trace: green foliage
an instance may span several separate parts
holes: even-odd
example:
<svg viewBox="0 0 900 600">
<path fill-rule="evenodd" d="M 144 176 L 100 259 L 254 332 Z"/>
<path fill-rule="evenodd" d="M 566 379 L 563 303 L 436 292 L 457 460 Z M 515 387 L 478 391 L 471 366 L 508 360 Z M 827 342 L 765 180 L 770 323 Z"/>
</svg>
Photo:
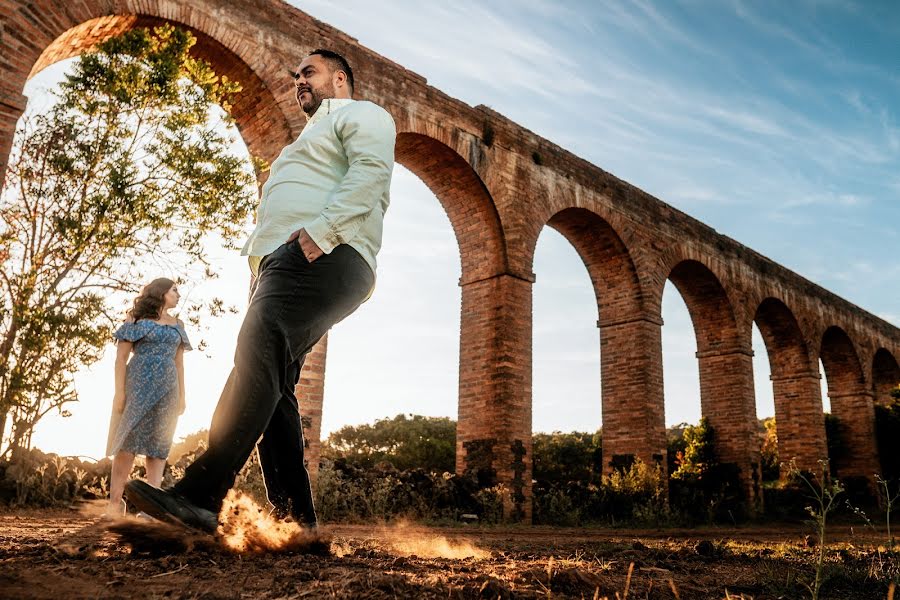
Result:
<svg viewBox="0 0 900 600">
<path fill-rule="evenodd" d="M 592 434 L 583 432 L 539 434 L 533 434 L 533 478 L 538 481 L 547 482 L 568 482 L 572 481 L 591 482 L 599 482 L 602 474 L 601 431 Z"/>
<path fill-rule="evenodd" d="M 672 510 L 686 523 L 728 521 L 733 523 L 745 513 L 745 499 L 738 468 L 733 464 L 719 462 L 715 448 L 715 432 L 705 417 L 697 425 L 685 427 L 683 431 L 684 450 L 675 457 L 676 468 L 671 475 L 669 485 L 669 497 Z"/>
<path fill-rule="evenodd" d="M 615 471 L 604 479 L 604 484 L 609 488 L 611 495 L 619 501 L 624 498 L 632 504 L 632 518 L 640 523 L 652 523 L 658 526 L 662 520 L 668 518 L 668 512 L 665 481 L 666 476 L 660 465 L 649 465 L 638 459 L 633 464 L 627 471 Z"/>
<path fill-rule="evenodd" d="M 775 520 L 798 522 L 803 520 L 807 515 L 806 508 L 808 504 L 806 487 L 796 474 L 786 473 L 785 477 L 772 486 L 767 486 L 763 488 L 764 511 L 767 518 Z M 814 476 L 810 473 L 803 474 L 809 478 Z"/>
<path fill-rule="evenodd" d="M 28 448 L 33 427 L 48 412 L 77 400 L 71 374 L 100 359 L 112 325 L 123 317 L 110 303 L 133 296 L 148 279 L 141 264 L 178 272 L 177 279 L 214 277 L 200 242 L 207 233 L 219 233 L 229 245 L 238 238 L 257 198 L 252 165 L 232 154 L 221 124 L 231 119 L 225 114 L 216 118 L 214 108 L 217 103 L 227 110 L 229 98 L 241 89 L 237 83 L 216 75 L 209 65 L 188 55 L 195 38 L 187 31 L 165 26 L 153 30 L 137 29 L 107 41 L 78 60 L 47 111 L 23 119 L 17 131 L 0 205 L 0 429 L 11 414 L 14 432 L 7 448 Z M 221 303 L 211 302 L 209 306 L 193 305 L 189 319 L 196 324 L 201 309 L 213 315 L 223 310 Z"/>
<path fill-rule="evenodd" d="M 677 460 L 683 455 L 686 445 L 684 435 L 685 429 L 692 426 L 688 422 L 683 422 L 667 428 L 667 469 L 666 471 L 669 476 L 677 470 L 678 466 Z"/>
<path fill-rule="evenodd" d="M 761 424 L 765 432 L 760 454 L 762 481 L 777 481 L 780 476 L 780 471 L 778 453 L 778 443 L 775 417 L 770 417 L 761 421 Z"/>
<path fill-rule="evenodd" d="M 427 417 L 419 415 L 406 416 L 401 414 L 391 419 L 381 419 L 370 425 L 346 426 L 331 434 L 323 445 L 321 457 L 331 460 L 341 459 L 356 467 L 371 468 L 382 462 L 386 462 L 401 470 L 420 469 L 436 473 L 453 472 L 455 468 L 455 452 L 456 422 L 446 417 Z"/>
<path fill-rule="evenodd" d="M 698 425 L 686 427 L 683 434 L 685 448 L 681 455 L 676 457 L 677 468 L 671 475 L 672 479 L 687 481 L 700 481 L 716 461 L 713 446 L 713 430 L 704 416 Z"/>
<path fill-rule="evenodd" d="M 502 519 L 502 501 L 505 491 L 500 487 L 480 490 L 474 478 L 445 473 L 427 472 L 421 469 L 398 470 L 385 461 L 372 468 L 361 468 L 342 460 L 333 462 L 326 460 L 321 463 L 315 492 L 317 512 L 322 519 L 329 522 L 360 522 L 387 521 L 399 518 L 434 522 L 459 520 L 462 514 L 477 514 L 481 523 L 496 523 Z"/>
<path fill-rule="evenodd" d="M 891 529 L 891 516 L 897 506 L 900 505 L 900 490 L 895 489 L 892 489 L 890 482 L 875 474 L 876 485 L 876 489 L 880 505 L 883 507 L 885 514 L 887 545 L 891 550 L 894 546 L 894 540 Z"/>
<path fill-rule="evenodd" d="M 666 505 L 665 475 L 660 465 L 648 465 L 636 459 L 628 469 L 617 470 L 595 483 L 577 481 L 545 483 L 538 481 L 533 488 L 534 507 L 533 516 L 535 524 L 578 526 L 594 524 L 615 525 L 626 523 L 659 525 L 673 519 Z"/>
<path fill-rule="evenodd" d="M 797 469 L 795 465 L 791 464 L 791 475 L 798 478 L 807 488 L 812 504 L 807 507 L 807 513 L 811 515 L 817 538 L 818 554 L 814 581 L 807 586 L 812 596 L 812 600 L 818 600 L 822 585 L 826 551 L 827 517 L 838 507 L 837 498 L 845 491 L 839 480 L 831 478 L 828 461 L 820 461 L 820 468 L 815 477 L 811 477 Z"/>
</svg>

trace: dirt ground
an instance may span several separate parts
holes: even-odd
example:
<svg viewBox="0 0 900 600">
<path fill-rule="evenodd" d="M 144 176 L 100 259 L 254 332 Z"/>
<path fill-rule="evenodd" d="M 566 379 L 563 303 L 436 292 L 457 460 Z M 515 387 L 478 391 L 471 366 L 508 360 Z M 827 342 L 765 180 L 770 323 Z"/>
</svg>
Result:
<svg viewBox="0 0 900 600">
<path fill-rule="evenodd" d="M 812 581 L 817 548 L 811 547 L 802 526 L 760 528 L 668 530 L 456 527 L 428 529 L 416 526 L 324 526 L 321 539 L 295 544 L 289 551 L 230 550 L 220 538 L 185 536 L 184 532 L 143 522 L 127 521 L 117 534 L 83 510 L 0 512 L 0 598 L 224 598 L 402 598 L 632 598 L 637 599 L 810 598 L 804 583 Z M 837 525 L 832 529 L 822 598 L 870 599 L 891 597 L 890 581 L 899 582 L 898 555 L 877 546 L 885 539 L 879 532 Z"/>
</svg>

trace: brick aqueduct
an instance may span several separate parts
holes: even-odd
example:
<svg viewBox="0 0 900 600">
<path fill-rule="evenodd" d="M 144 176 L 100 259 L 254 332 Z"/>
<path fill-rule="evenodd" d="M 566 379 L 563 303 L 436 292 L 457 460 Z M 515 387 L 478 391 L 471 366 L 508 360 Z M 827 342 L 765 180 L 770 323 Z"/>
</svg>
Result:
<svg viewBox="0 0 900 600">
<path fill-rule="evenodd" d="M 661 461 L 666 454 L 661 337 L 661 302 L 665 281 L 671 280 L 686 302 L 697 336 L 702 412 L 716 429 L 720 460 L 737 464 L 750 498 L 758 498 L 759 459 L 751 344 L 752 323 L 761 331 L 770 360 L 781 458 L 810 468 L 827 455 L 818 361 L 824 365 L 833 414 L 841 420 L 850 450 L 844 462 L 834 466 L 841 476 L 870 477 L 880 469 L 874 435 L 874 404 L 887 401 L 891 387 L 900 382 L 900 330 L 483 106 L 472 107 L 428 85 L 424 78 L 362 46 L 355 39 L 278 0 L 0 0 L 0 174 L 4 174 L 16 124 L 27 104 L 22 89 L 29 78 L 54 62 L 82 53 L 97 42 L 131 28 L 169 22 L 192 29 L 199 40 L 195 50 L 221 73 L 241 82 L 244 89 L 232 110 L 249 151 L 271 161 L 304 127 L 287 72 L 311 48 L 331 47 L 347 56 L 358 75 L 357 96 L 385 105 L 397 121 L 397 161 L 424 180 L 446 210 L 460 248 L 462 297 L 457 450 L 457 471 L 476 471 L 483 481 L 506 484 L 508 517 L 529 520 L 531 511 L 532 265 L 537 238 L 546 224 L 568 238 L 586 265 L 597 299 L 601 354 L 603 440 L 606 469 L 615 460 Z M 307 362 L 299 388 L 309 428 L 311 464 L 317 463 L 327 340 L 322 340 Z"/>
</svg>

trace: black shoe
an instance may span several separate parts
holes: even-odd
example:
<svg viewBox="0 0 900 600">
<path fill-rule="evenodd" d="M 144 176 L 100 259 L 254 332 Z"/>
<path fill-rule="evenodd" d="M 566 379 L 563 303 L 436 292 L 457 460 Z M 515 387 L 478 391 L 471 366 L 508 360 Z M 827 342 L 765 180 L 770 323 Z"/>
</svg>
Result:
<svg viewBox="0 0 900 600">
<path fill-rule="evenodd" d="M 179 495 L 171 491 L 158 489 L 141 480 L 132 480 L 125 485 L 125 494 L 129 503 L 134 505 L 137 509 L 159 520 L 178 525 L 184 526 L 210 534 L 215 533 L 217 526 L 217 515 L 211 511 L 194 505 Z"/>
<path fill-rule="evenodd" d="M 305 531 L 306 533 L 314 535 L 318 535 L 319 529 L 318 522 L 311 522 L 307 523 L 301 523 L 301 529 Z"/>
</svg>

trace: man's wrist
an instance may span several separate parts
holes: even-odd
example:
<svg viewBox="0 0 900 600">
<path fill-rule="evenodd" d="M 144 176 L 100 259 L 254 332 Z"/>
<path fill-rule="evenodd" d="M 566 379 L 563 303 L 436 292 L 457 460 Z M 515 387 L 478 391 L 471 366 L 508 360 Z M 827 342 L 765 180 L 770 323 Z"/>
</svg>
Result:
<svg viewBox="0 0 900 600">
<path fill-rule="evenodd" d="M 302 229 L 323 254 L 329 254 L 338 243 L 334 233 L 324 219 L 318 218 Z"/>
</svg>

